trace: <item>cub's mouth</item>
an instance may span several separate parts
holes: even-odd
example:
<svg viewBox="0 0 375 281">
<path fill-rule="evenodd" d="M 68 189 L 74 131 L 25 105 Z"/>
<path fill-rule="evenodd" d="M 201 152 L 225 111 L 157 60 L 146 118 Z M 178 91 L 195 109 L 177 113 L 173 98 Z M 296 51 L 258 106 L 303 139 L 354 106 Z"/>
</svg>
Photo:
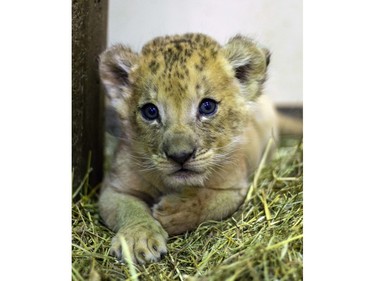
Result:
<svg viewBox="0 0 375 281">
<path fill-rule="evenodd" d="M 184 168 L 183 167 L 174 172 L 170 174 L 170 176 L 185 177 L 196 176 L 201 174 L 201 173 L 190 169 Z"/>
<path fill-rule="evenodd" d="M 168 175 L 165 179 L 164 177 L 165 182 L 169 184 L 168 185 L 177 187 L 186 186 L 199 186 L 203 185 L 205 177 L 205 173 L 203 171 L 199 171 L 191 169 L 181 167 Z"/>
</svg>

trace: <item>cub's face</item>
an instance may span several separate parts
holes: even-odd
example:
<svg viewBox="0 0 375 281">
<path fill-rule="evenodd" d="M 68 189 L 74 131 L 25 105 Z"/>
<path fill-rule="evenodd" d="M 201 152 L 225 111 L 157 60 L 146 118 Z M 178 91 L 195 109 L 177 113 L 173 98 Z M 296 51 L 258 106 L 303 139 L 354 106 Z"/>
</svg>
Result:
<svg viewBox="0 0 375 281">
<path fill-rule="evenodd" d="M 189 34 L 181 36 L 157 38 L 145 46 L 140 54 L 135 54 L 129 49 L 122 46 L 116 46 L 104 53 L 101 58 L 101 77 L 107 88 L 108 95 L 123 121 L 128 147 L 131 157 L 139 172 L 148 177 L 169 187 L 192 186 L 202 186 L 209 177 L 220 172 L 227 163 L 232 161 L 231 157 L 241 143 L 244 126 L 249 122 L 252 102 L 260 93 L 261 86 L 265 78 L 267 53 L 252 42 L 241 37 L 235 37 L 225 49 L 208 37 L 200 34 Z"/>
</svg>

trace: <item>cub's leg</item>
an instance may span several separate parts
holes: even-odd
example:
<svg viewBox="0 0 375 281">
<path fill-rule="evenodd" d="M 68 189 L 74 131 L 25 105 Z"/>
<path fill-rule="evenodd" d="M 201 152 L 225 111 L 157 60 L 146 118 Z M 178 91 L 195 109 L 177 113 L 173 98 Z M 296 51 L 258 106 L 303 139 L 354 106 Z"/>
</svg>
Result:
<svg viewBox="0 0 375 281">
<path fill-rule="evenodd" d="M 123 262 L 121 239 L 121 235 L 127 243 L 130 253 L 133 262 L 141 264 L 157 261 L 167 252 L 166 243 L 168 236 L 166 232 L 162 227 L 159 222 L 152 217 L 150 209 L 145 202 L 136 197 L 118 192 L 110 186 L 106 186 L 103 190 L 99 202 L 100 214 L 107 224 L 113 231 L 117 232 L 112 241 L 110 253 Z"/>
<path fill-rule="evenodd" d="M 196 188 L 180 194 L 172 194 L 164 196 L 158 204 L 153 207 L 153 215 L 163 226 L 166 231 L 171 235 L 179 234 L 189 230 L 195 229 L 199 224 L 207 220 L 219 220 L 227 217 L 236 211 L 245 198 L 246 191 L 241 189 L 234 189 L 226 190 L 202 188 Z"/>
</svg>

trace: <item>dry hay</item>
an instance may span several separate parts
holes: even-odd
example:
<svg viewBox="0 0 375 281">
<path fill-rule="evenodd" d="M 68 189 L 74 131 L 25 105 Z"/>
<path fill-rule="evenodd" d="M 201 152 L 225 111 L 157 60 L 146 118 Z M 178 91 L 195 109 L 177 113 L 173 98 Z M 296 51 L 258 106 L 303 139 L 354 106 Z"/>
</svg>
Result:
<svg viewBox="0 0 375 281">
<path fill-rule="evenodd" d="M 72 280 L 197 280 L 302 280 L 303 256 L 303 163 L 302 158 L 303 146 L 301 141 L 289 139 L 284 141 L 282 146 L 278 149 L 273 161 L 260 167 L 260 171 L 254 178 L 249 193 L 249 198 L 232 217 L 222 221 L 209 221 L 201 224 L 196 231 L 169 238 L 168 245 L 168 253 L 161 262 L 143 266 L 119 264 L 114 258 L 108 255 L 111 237 L 115 234 L 102 225 L 96 204 L 98 187 L 90 189 L 85 181 L 78 192 L 82 199 L 72 204 Z"/>
</svg>

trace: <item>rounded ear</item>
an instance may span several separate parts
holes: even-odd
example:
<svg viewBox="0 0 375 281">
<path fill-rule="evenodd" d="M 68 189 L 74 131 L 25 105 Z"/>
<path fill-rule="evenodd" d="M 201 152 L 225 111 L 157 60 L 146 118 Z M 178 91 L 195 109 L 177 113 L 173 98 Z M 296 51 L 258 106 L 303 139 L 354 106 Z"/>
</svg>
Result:
<svg viewBox="0 0 375 281">
<path fill-rule="evenodd" d="M 119 99 L 122 100 L 127 97 L 130 93 L 131 82 L 129 78 L 129 74 L 136 66 L 138 59 L 138 55 L 129 48 L 121 44 L 117 44 L 109 48 L 102 53 L 99 58 L 99 72 L 101 80 L 106 89 L 107 96 L 112 104 L 115 105 Z"/>
<path fill-rule="evenodd" d="M 267 67 L 270 61 L 270 54 L 269 50 L 259 45 L 251 39 L 240 35 L 237 35 L 229 40 L 227 44 L 224 47 L 224 55 L 229 62 L 235 74 L 235 76 L 239 81 L 243 87 L 243 93 L 251 99 L 255 98 L 261 94 L 261 88 L 267 77 Z"/>
</svg>

